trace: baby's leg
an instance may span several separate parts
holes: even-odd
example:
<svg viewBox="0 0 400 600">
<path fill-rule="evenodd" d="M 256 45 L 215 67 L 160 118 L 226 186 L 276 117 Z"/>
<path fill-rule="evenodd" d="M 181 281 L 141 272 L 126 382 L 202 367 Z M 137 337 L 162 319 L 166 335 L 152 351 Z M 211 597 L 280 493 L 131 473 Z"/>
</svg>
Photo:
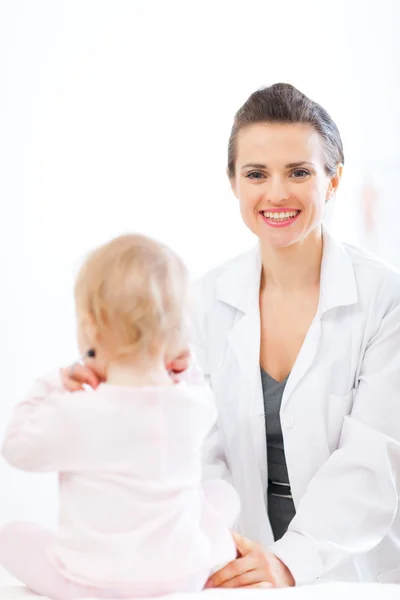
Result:
<svg viewBox="0 0 400 600">
<path fill-rule="evenodd" d="M 38 526 L 30 523 L 10 523 L 0 528 L 0 563 L 10 574 L 35 592 L 56 600 L 68 600 L 89 595 L 85 588 L 67 580 L 55 569 L 47 558 L 46 551 L 53 539 L 53 534 Z"/>
<path fill-rule="evenodd" d="M 238 517 L 240 509 L 240 504 L 238 496 L 236 492 L 230 484 L 223 480 L 218 480 L 214 479 L 203 482 L 203 489 L 206 500 L 211 504 L 214 509 L 221 517 L 229 529 L 233 528 L 234 524 Z"/>
<path fill-rule="evenodd" d="M 173 581 L 170 581 L 163 584 L 147 584 L 137 585 L 131 597 L 134 598 L 158 598 L 164 595 L 182 593 L 193 593 L 202 591 L 208 579 L 210 572 L 202 572 L 192 576 Z"/>
<path fill-rule="evenodd" d="M 191 593 L 198 592 L 202 591 L 208 579 L 210 573 L 209 571 L 203 572 L 196 575 L 192 575 L 191 577 L 174 582 L 174 584 L 169 586 L 164 592 L 168 594 L 177 593 Z"/>
</svg>

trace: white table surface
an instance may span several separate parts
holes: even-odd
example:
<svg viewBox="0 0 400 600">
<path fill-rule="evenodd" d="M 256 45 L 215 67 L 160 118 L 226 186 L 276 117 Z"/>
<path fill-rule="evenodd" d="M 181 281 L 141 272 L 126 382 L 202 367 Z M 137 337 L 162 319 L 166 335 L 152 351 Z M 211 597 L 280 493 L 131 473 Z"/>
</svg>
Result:
<svg viewBox="0 0 400 600">
<path fill-rule="evenodd" d="M 202 600 L 231 600 L 234 595 L 234 600 L 254 600 L 256 594 L 258 600 L 261 594 L 265 595 L 267 600 L 400 600 L 400 586 L 372 584 L 362 584 L 330 583 L 279 590 L 209 590 L 201 592 Z M 37 595 L 32 593 L 2 570 L 0 568 L 0 600 L 41 600 Z M 199 594 L 175 594 L 164 597 L 170 600 L 199 600 Z"/>
</svg>

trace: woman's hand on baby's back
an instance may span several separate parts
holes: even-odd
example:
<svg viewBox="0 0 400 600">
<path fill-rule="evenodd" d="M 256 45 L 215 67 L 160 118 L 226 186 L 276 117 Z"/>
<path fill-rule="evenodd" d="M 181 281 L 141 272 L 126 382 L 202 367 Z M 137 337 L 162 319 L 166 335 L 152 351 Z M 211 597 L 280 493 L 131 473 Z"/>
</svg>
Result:
<svg viewBox="0 0 400 600">
<path fill-rule="evenodd" d="M 179 374 L 187 370 L 189 366 L 190 362 L 190 350 L 186 349 L 166 365 L 167 370 L 170 372 L 171 376 L 175 381 L 179 381 Z"/>
<path fill-rule="evenodd" d="M 101 382 L 99 376 L 88 365 L 77 363 L 61 369 L 61 374 L 63 385 L 66 390 L 71 392 L 83 390 L 84 389 L 83 385 L 88 385 L 94 389 L 96 389 Z"/>
<path fill-rule="evenodd" d="M 61 374 L 63 385 L 66 390 L 71 392 L 83 390 L 84 389 L 83 385 L 88 385 L 95 390 L 102 381 L 97 372 L 88 365 L 77 362 L 69 366 L 61 369 Z M 179 381 L 179 374 L 183 372 L 189 367 L 190 361 L 190 351 L 187 349 L 181 353 L 166 365 L 166 367 L 175 381 Z"/>
</svg>

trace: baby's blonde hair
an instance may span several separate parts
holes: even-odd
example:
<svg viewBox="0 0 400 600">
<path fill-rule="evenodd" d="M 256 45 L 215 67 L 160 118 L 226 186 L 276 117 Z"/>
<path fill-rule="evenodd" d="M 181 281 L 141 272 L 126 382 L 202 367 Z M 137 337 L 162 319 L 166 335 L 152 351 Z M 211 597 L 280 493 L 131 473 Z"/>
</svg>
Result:
<svg viewBox="0 0 400 600">
<path fill-rule="evenodd" d="M 165 351 L 166 357 L 171 358 L 184 349 L 186 334 L 189 280 L 187 271 L 181 259 L 169 248 L 145 236 L 132 234 L 119 237 L 93 251 L 82 266 L 76 281 L 75 296 L 78 313 L 88 317 L 94 328 L 102 350 L 110 360 L 114 360 L 140 356 L 147 357 L 159 351 Z"/>
</svg>

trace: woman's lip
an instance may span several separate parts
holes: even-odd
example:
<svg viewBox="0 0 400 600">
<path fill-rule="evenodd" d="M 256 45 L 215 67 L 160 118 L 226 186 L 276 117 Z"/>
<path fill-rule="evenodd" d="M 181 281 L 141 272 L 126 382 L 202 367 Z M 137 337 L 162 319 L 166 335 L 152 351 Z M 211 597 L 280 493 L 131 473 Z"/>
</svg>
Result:
<svg viewBox="0 0 400 600">
<path fill-rule="evenodd" d="M 296 215 L 293 217 L 288 218 L 282 221 L 277 222 L 279 221 L 274 222 L 274 221 L 275 220 L 266 218 L 263 213 L 266 212 L 273 212 L 271 211 L 263 211 L 260 213 L 265 223 L 269 225 L 270 227 L 277 228 L 287 227 L 291 225 L 299 216 L 301 213 L 301 211 L 298 211 Z M 279 212 L 283 212 L 282 210 Z M 288 212 L 290 211 L 286 211 L 284 212 Z"/>
<path fill-rule="evenodd" d="M 280 208 L 271 208 L 260 211 L 260 213 L 269 212 L 292 212 L 296 211 L 301 212 L 300 209 L 287 207 L 284 207 Z"/>
</svg>

